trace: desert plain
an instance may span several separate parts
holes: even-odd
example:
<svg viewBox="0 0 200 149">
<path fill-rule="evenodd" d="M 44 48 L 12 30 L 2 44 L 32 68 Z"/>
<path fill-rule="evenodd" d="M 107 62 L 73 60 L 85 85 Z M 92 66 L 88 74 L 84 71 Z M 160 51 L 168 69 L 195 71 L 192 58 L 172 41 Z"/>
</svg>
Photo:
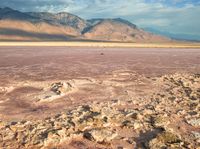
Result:
<svg viewBox="0 0 200 149">
<path fill-rule="evenodd" d="M 80 47 L 70 46 L 33 46 L 29 45 L 23 46 L 4 46 L 4 44 L 0 46 L 0 148 L 23 149 L 23 148 L 80 149 L 122 149 L 145 148 L 157 149 L 162 148 L 189 148 L 193 149 L 200 148 L 200 49 L 196 47 L 149 47 L 124 47 L 84 46 Z"/>
</svg>

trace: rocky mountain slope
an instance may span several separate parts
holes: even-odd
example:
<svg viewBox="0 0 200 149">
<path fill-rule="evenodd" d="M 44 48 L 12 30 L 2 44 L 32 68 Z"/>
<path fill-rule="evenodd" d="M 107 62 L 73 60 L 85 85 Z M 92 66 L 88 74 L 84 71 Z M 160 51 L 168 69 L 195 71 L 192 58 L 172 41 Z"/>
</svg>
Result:
<svg viewBox="0 0 200 149">
<path fill-rule="evenodd" d="M 150 33 L 138 28 L 137 26 L 125 20 L 119 18 L 115 19 L 99 19 L 85 20 L 75 15 L 69 13 L 63 12 L 57 13 L 57 14 L 45 12 L 22 12 L 8 8 L 0 8 L 0 40 L 58 40 L 62 41 L 71 40 L 90 40 L 109 41 L 132 42 L 169 42 L 170 39 Z"/>
<path fill-rule="evenodd" d="M 50 19 L 52 15 L 45 13 L 38 14 L 38 17 L 36 14 L 28 13 L 24 13 L 10 9 L 11 8 L 3 8 L 5 9 L 0 9 L 0 39 L 3 40 L 35 40 L 69 40 L 76 36 L 80 35 L 78 31 L 72 27 L 68 25 L 62 25 L 58 23 L 57 24 L 54 22 L 50 20 Z M 41 17 L 44 15 L 47 19 Z"/>
<path fill-rule="evenodd" d="M 28 14 L 34 17 L 40 18 L 40 20 L 44 20 L 49 23 L 56 25 L 70 26 L 76 29 L 77 29 L 77 31 L 81 32 L 82 30 L 88 26 L 88 22 L 83 19 L 79 17 L 69 13 L 63 12 L 57 13 L 59 14 L 54 14 L 46 12 L 31 12 L 29 13 Z"/>
<path fill-rule="evenodd" d="M 122 41 L 126 42 L 127 41 L 144 42 L 156 42 L 154 41 L 160 42 L 164 42 L 170 40 L 166 38 L 161 36 L 155 35 L 153 34 L 140 29 L 135 25 L 125 20 L 121 19 L 101 19 L 99 20 L 89 21 L 93 24 L 84 34 L 84 36 L 89 39 L 101 40 L 112 41 Z"/>
</svg>

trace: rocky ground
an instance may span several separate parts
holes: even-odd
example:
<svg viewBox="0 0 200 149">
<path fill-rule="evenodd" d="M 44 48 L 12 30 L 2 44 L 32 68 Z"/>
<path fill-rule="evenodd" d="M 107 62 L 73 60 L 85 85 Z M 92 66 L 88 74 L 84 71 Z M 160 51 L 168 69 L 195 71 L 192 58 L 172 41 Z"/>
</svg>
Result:
<svg viewBox="0 0 200 149">
<path fill-rule="evenodd" d="M 39 148 L 48 149 L 121 149 L 146 148 L 158 149 L 171 148 L 176 148 L 199 149 L 200 143 L 200 61 L 200 51 L 197 49 L 153 48 L 140 49 L 134 48 L 123 48 L 61 47 L 0 47 L 0 148 L 5 149 L 35 149 Z"/>
<path fill-rule="evenodd" d="M 141 75 L 137 75 L 137 80 L 132 79 L 136 74 L 128 72 L 117 72 L 109 79 L 102 81 L 95 80 L 95 83 L 104 84 L 108 86 L 117 86 L 128 94 L 122 98 L 114 98 L 102 101 L 88 101 L 81 105 L 74 106 L 55 115 L 39 119 L 24 120 L 16 121 L 10 121 L 2 120 L 0 123 L 0 144 L 1 148 L 42 148 L 91 149 L 121 149 L 144 148 L 158 149 L 161 148 L 177 148 L 196 149 L 200 147 L 200 74 L 179 73 L 168 75 L 163 75 L 159 77 L 146 77 Z M 70 92 L 75 88 L 80 88 L 76 83 L 55 83 L 50 86 L 50 92 L 54 93 L 53 96 L 58 96 L 64 93 Z M 136 82 L 141 88 L 138 92 L 134 87 Z M 148 90 L 147 85 L 151 88 L 147 95 L 141 89 Z M 42 94 L 48 90 L 39 92 Z M 135 91 L 138 95 L 134 94 Z M 38 100 L 37 102 L 42 102 Z"/>
</svg>

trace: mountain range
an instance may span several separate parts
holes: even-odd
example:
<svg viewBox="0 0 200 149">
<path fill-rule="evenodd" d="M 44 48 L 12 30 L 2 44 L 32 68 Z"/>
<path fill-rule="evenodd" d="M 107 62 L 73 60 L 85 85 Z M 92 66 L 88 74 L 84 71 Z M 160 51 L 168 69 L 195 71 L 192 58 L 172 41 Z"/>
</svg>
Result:
<svg viewBox="0 0 200 149">
<path fill-rule="evenodd" d="M 160 30 L 156 28 L 148 27 L 142 29 L 144 29 L 144 30 L 154 33 L 158 35 L 160 35 L 168 37 L 177 41 L 179 40 L 180 41 L 187 41 L 196 42 L 200 42 L 200 35 L 196 34 L 197 35 L 191 34 L 177 33 L 173 33 L 166 31 Z"/>
<path fill-rule="evenodd" d="M 128 42 L 167 42 L 172 41 L 171 39 L 163 36 L 151 33 L 139 28 L 134 24 L 126 20 L 120 18 L 110 19 L 96 19 L 86 20 L 79 17 L 75 15 L 65 12 L 56 13 L 42 12 L 22 12 L 15 10 L 5 7 L 7 8 L 0 8 L 0 41 L 89 41 L 105 41 Z"/>
</svg>

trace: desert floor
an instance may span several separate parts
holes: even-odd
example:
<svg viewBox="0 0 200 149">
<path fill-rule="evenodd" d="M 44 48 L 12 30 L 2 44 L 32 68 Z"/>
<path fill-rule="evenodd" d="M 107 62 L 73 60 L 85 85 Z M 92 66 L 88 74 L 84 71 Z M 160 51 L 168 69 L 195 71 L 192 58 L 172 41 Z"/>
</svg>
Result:
<svg viewBox="0 0 200 149">
<path fill-rule="evenodd" d="M 110 148 L 119 149 L 128 148 L 199 148 L 200 142 L 200 48 L 120 48 L 90 47 L 44 46 L 0 46 L 0 147 L 5 148 L 50 148 L 85 149 L 100 148 L 98 149 Z"/>
</svg>

